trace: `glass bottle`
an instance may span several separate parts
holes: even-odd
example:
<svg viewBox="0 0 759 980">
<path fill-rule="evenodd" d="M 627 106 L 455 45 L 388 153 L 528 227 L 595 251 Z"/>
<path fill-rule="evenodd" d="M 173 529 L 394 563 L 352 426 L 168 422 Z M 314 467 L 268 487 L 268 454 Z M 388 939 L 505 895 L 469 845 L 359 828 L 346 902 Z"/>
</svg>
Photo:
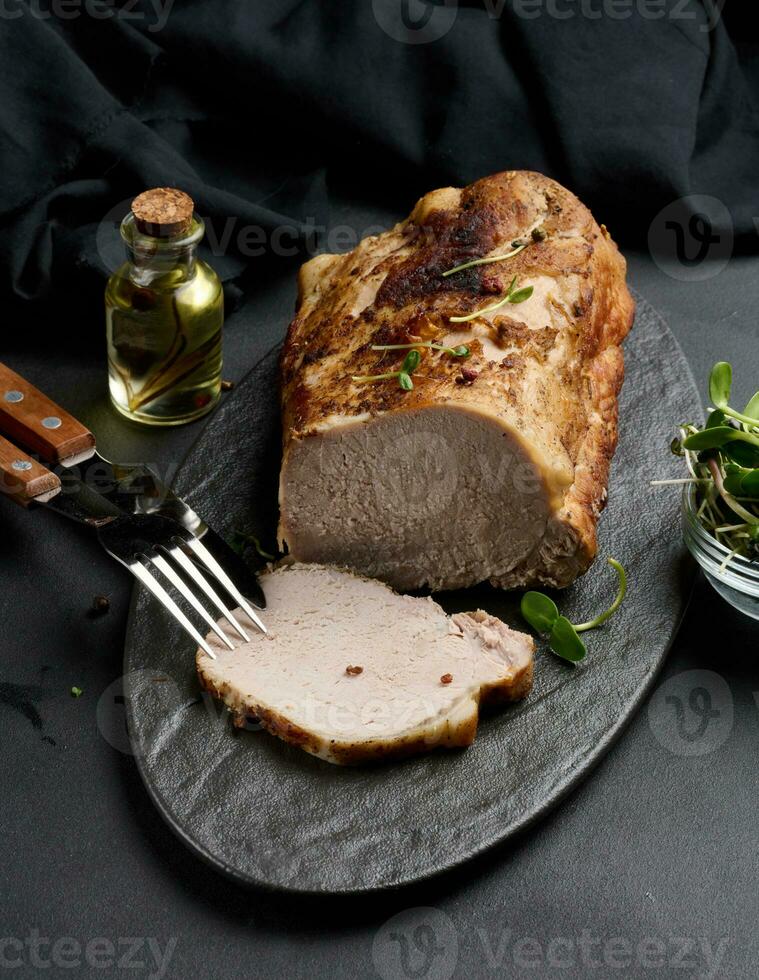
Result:
<svg viewBox="0 0 759 980">
<path fill-rule="evenodd" d="M 221 387 L 222 360 L 223 292 L 219 278 L 209 265 L 197 257 L 197 247 L 205 232 L 203 220 L 195 214 L 192 200 L 183 192 L 161 187 L 138 196 L 121 225 L 121 235 L 126 245 L 127 261 L 110 277 L 105 294 L 110 396 L 116 410 L 131 420 L 157 426 L 173 426 L 189 422 L 209 412 L 218 403 Z"/>
</svg>

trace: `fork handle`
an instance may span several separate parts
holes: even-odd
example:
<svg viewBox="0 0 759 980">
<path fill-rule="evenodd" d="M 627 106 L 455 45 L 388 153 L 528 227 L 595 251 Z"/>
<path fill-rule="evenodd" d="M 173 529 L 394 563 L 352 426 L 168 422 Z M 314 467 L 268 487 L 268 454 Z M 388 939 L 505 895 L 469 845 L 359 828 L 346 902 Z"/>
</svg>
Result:
<svg viewBox="0 0 759 980">
<path fill-rule="evenodd" d="M 19 505 L 27 507 L 34 502 L 44 503 L 58 494 L 61 489 L 61 482 L 58 476 L 0 436 L 0 493 Z"/>
<path fill-rule="evenodd" d="M 95 438 L 88 429 L 23 378 L 0 361 L 0 432 L 52 464 L 73 465 L 94 456 L 96 443 Z"/>
</svg>

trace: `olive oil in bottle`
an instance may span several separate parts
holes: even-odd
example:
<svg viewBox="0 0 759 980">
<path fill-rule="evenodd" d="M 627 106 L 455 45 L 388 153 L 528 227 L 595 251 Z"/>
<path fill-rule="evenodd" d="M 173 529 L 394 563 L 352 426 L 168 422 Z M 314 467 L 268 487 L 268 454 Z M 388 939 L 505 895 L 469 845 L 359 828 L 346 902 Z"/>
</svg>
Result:
<svg viewBox="0 0 759 980">
<path fill-rule="evenodd" d="M 110 396 L 117 411 L 134 421 L 159 426 L 173 426 L 191 421 L 210 411 L 218 403 L 221 387 L 222 359 L 223 293 L 220 280 L 211 267 L 197 257 L 197 247 L 204 234 L 204 223 L 194 212 L 193 201 L 183 192 L 168 188 L 158 188 L 139 195 L 121 226 L 121 234 L 126 246 L 127 260 L 111 277 L 105 290 Z"/>
</svg>

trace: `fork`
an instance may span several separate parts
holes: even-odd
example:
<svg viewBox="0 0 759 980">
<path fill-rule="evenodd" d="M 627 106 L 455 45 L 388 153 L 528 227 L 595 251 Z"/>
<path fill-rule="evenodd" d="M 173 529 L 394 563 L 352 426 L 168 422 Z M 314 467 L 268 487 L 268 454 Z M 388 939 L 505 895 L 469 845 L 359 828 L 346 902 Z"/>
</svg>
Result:
<svg viewBox="0 0 759 980">
<path fill-rule="evenodd" d="M 168 518 L 152 515 L 120 516 L 97 528 L 98 539 L 108 554 L 122 564 L 150 591 L 212 660 L 217 656 L 149 568 L 150 564 L 157 569 L 203 619 L 230 650 L 235 646 L 185 580 L 190 579 L 244 641 L 249 642 L 250 638 L 243 626 L 225 604 L 206 577 L 182 549 L 181 544 L 185 544 L 202 564 L 235 600 L 253 623 L 266 635 L 267 631 L 262 621 L 203 544 L 179 524 Z"/>
<path fill-rule="evenodd" d="M 110 556 L 127 568 L 140 583 L 147 588 L 209 657 L 216 660 L 216 654 L 169 593 L 155 572 L 159 573 L 202 618 L 211 629 L 230 650 L 234 645 L 208 609 L 213 608 L 227 620 L 237 635 L 247 643 L 250 638 L 244 627 L 220 597 L 203 572 L 182 548 L 187 548 L 201 566 L 217 580 L 261 632 L 267 633 L 265 625 L 218 562 L 194 535 L 173 519 L 157 515 L 128 515 L 77 477 L 75 472 L 60 466 L 55 474 L 0 436 L 0 491 L 25 507 L 37 503 L 94 530 L 101 545 Z"/>
</svg>

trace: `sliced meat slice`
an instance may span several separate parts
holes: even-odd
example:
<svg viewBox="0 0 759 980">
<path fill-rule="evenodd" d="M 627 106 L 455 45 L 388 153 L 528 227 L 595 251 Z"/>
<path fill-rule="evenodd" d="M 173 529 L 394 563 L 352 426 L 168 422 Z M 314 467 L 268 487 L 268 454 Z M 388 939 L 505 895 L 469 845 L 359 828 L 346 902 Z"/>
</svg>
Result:
<svg viewBox="0 0 759 980">
<path fill-rule="evenodd" d="M 218 657 L 215 661 L 199 650 L 196 665 L 202 686 L 225 703 L 240 727 L 253 718 L 278 737 L 330 762 L 345 765 L 395 758 L 440 748 L 469 746 L 475 738 L 480 704 L 485 700 L 504 701 L 524 698 L 531 688 L 534 642 L 529 636 L 517 632 L 483 611 L 449 616 L 430 598 L 402 597 L 381 583 L 333 567 L 295 564 L 282 566 L 263 575 L 261 584 L 266 594 L 268 637 L 251 629 L 252 640 L 229 652 L 213 634 L 208 640 Z"/>
</svg>

